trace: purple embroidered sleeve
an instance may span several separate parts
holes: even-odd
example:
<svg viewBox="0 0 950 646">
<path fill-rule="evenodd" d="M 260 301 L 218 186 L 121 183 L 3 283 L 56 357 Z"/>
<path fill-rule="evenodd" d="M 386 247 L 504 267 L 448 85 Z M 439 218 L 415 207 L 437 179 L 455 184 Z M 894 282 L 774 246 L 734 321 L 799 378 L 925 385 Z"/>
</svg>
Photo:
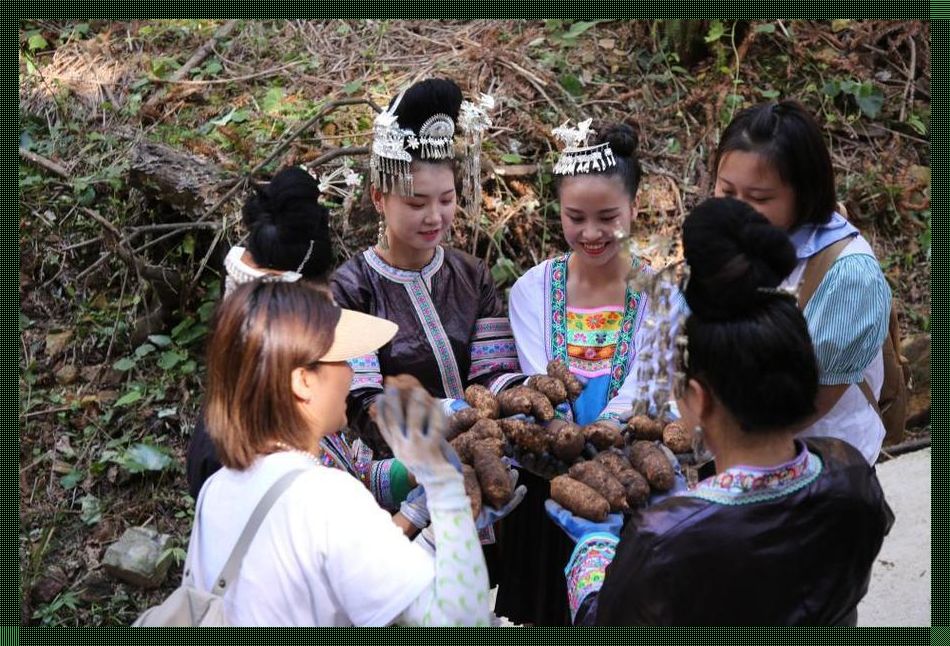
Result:
<svg viewBox="0 0 950 646">
<path fill-rule="evenodd" d="M 380 366 L 377 354 L 373 352 L 353 359 L 347 360 L 354 373 L 350 389 L 351 391 L 366 388 L 375 388 L 382 389 L 382 376 L 380 370 Z"/>
<path fill-rule="evenodd" d="M 517 351 L 509 321 L 506 317 L 486 317 L 476 320 L 471 347 L 471 365 L 467 381 L 479 380 L 494 393 L 499 392 L 511 384 L 524 378 L 520 371 Z"/>
<path fill-rule="evenodd" d="M 606 568 L 614 558 L 618 541 L 617 537 L 612 534 L 600 532 L 583 536 L 577 544 L 565 570 L 569 605 L 573 624 L 580 605 L 591 594 L 599 592 L 604 582 Z"/>
</svg>

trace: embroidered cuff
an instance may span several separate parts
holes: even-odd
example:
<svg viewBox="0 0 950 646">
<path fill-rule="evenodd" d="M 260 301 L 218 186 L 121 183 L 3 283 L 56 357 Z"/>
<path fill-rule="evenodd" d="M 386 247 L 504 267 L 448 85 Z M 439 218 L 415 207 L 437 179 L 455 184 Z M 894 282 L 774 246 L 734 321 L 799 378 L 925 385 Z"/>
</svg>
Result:
<svg viewBox="0 0 950 646">
<path fill-rule="evenodd" d="M 370 490 L 374 498 L 381 507 L 389 511 L 394 512 L 398 510 L 398 504 L 394 502 L 392 496 L 391 475 L 394 459 L 373 462 L 370 474 Z"/>
<path fill-rule="evenodd" d="M 617 537 L 608 533 L 601 532 L 584 535 L 578 542 L 565 570 L 569 605 L 573 624 L 580 605 L 589 595 L 599 592 L 603 584 L 606 568 L 614 558 L 618 541 Z"/>
</svg>

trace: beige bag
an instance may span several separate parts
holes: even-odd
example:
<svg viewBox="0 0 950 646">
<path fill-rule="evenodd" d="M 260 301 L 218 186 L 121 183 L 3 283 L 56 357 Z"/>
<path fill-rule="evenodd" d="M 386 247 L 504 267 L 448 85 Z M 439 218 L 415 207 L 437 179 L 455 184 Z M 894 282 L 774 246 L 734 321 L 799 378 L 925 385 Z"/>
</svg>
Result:
<svg viewBox="0 0 950 646">
<path fill-rule="evenodd" d="M 136 627 L 151 627 L 172 626 L 177 627 L 228 626 L 223 597 L 228 588 L 229 583 L 237 578 L 244 557 L 263 520 L 275 502 L 303 470 L 295 470 L 283 476 L 273 484 L 255 508 L 225 565 L 212 591 L 206 592 L 195 587 L 191 566 L 192 549 L 197 549 L 201 500 L 200 495 L 196 514 L 194 530 L 186 559 L 183 583 L 161 604 L 148 609 L 132 624 Z"/>
</svg>

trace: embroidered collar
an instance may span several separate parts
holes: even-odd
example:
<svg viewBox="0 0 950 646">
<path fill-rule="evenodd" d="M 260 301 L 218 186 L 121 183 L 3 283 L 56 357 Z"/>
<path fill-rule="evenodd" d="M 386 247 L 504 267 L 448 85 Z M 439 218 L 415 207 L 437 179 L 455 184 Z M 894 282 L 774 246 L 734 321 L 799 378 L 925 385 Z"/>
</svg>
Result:
<svg viewBox="0 0 950 646">
<path fill-rule="evenodd" d="M 807 259 L 840 240 L 859 234 L 859 230 L 836 211 L 828 223 L 820 225 L 807 224 L 799 227 L 788 235 L 795 248 L 797 257 L 800 260 Z"/>
<path fill-rule="evenodd" d="M 796 440 L 797 455 L 791 461 L 771 468 L 763 468 L 739 465 L 726 470 L 700 482 L 689 494 L 715 502 L 726 504 L 744 504 L 780 498 L 808 485 L 818 476 L 822 469 L 822 462 L 818 456 L 808 451 L 804 443 Z"/>
<path fill-rule="evenodd" d="M 403 284 L 411 283 L 421 277 L 428 286 L 431 282 L 431 278 L 443 265 L 445 254 L 443 246 L 437 246 L 433 257 L 428 264 L 418 271 L 407 270 L 394 267 L 385 262 L 372 248 L 367 248 L 363 253 L 364 258 L 368 265 L 381 275 L 395 282 Z"/>
</svg>

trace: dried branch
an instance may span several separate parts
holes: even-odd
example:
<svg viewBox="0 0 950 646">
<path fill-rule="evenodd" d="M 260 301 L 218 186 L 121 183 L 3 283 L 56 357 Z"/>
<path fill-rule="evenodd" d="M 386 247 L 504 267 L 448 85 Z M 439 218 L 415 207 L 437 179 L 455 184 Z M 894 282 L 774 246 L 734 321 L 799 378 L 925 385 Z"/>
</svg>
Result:
<svg viewBox="0 0 950 646">
<path fill-rule="evenodd" d="M 65 179 L 71 179 L 69 172 L 63 166 L 44 157 L 20 147 L 19 150 L 20 157 L 31 163 Z"/>
</svg>

